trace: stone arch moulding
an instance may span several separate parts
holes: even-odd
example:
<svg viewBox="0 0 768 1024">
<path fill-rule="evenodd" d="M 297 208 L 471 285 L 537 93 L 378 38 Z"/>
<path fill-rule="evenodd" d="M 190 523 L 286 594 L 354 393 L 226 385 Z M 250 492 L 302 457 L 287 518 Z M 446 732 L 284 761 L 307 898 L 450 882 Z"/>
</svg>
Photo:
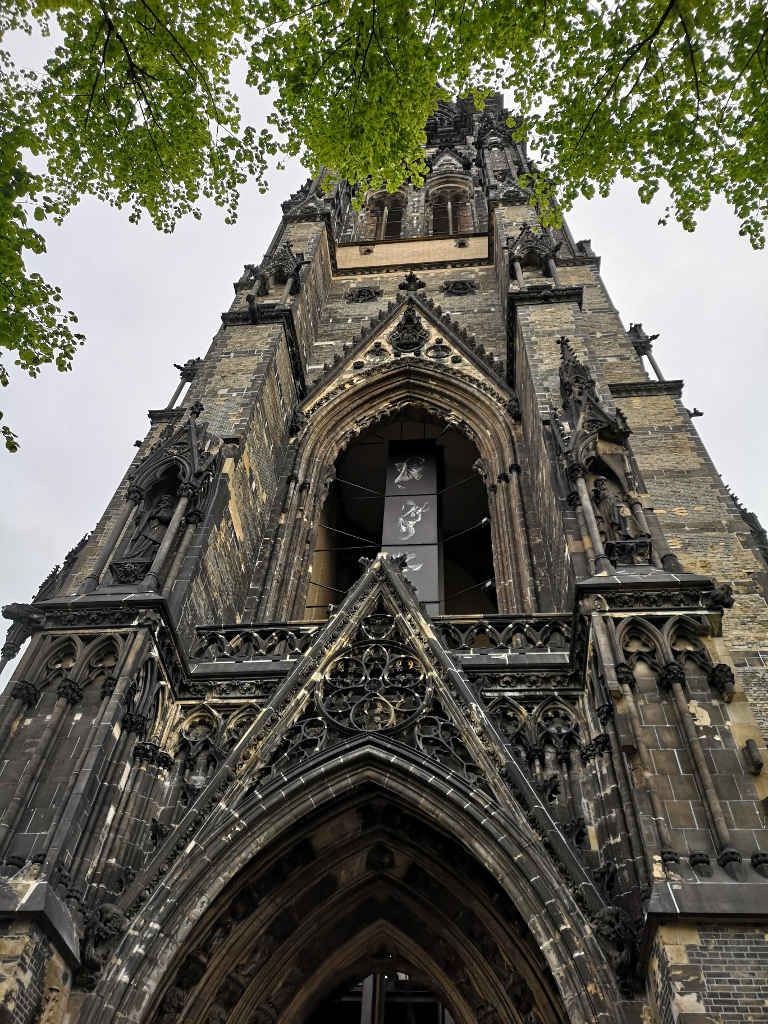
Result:
<svg viewBox="0 0 768 1024">
<path fill-rule="evenodd" d="M 261 619 L 277 621 L 301 616 L 307 585 L 306 576 L 317 524 L 338 457 L 350 442 L 369 426 L 404 408 L 423 409 L 466 435 L 481 455 L 478 467 L 487 487 L 499 612 L 505 613 L 538 611 L 528 539 L 519 488 L 516 426 L 504 407 L 510 396 L 490 383 L 483 389 L 468 375 L 411 357 L 377 369 L 373 376 L 362 376 L 330 393 L 325 401 L 313 396 L 314 406 L 300 439 L 294 470 L 284 504 L 286 526 L 274 549 L 260 610 Z"/>
<path fill-rule="evenodd" d="M 264 1020 L 297 1024 L 303 1019 L 285 1012 L 303 1004 L 298 979 L 291 978 L 287 953 L 281 916 L 289 911 L 307 924 L 303 941 L 309 950 L 317 907 L 332 906 L 337 888 L 327 880 L 336 822 L 349 813 L 353 801 L 368 814 L 377 804 L 394 806 L 447 843 L 499 891 L 498 901 L 476 901 L 478 915 L 487 912 L 495 923 L 489 932 L 459 915 L 456 919 L 471 942 L 465 965 L 477 994 L 471 1019 L 453 992 L 458 1024 L 476 1024 L 474 1019 L 522 1024 L 503 1007 L 515 1006 L 503 983 L 504 971 L 491 972 L 483 934 L 493 935 L 511 974 L 516 970 L 545 1006 L 541 1024 L 624 1024 L 624 1014 L 616 982 L 590 924 L 522 814 L 516 815 L 428 772 L 404 751 L 371 736 L 349 748 L 344 758 L 320 756 L 267 791 L 250 792 L 247 777 L 236 782 L 186 848 L 177 854 L 151 893 L 122 931 L 122 938 L 97 986 L 82 1005 L 81 1024 L 100 1024 L 107 1006 L 114 1024 L 152 1024 L 165 1019 L 159 1011 L 169 991 L 178 983 L 180 969 L 190 967 L 194 975 L 179 996 L 179 1011 L 193 998 L 182 1020 L 200 1024 L 217 998 L 215 990 L 198 988 L 210 967 L 216 992 L 226 978 L 225 960 L 196 954 L 200 942 L 206 943 L 225 913 L 234 924 L 225 937 L 233 957 L 250 956 L 249 949 L 274 957 L 279 983 L 288 986 L 281 1009 Z M 288 887 L 288 872 L 307 871 L 311 894 L 301 898 L 302 886 L 292 881 L 294 899 L 268 899 L 258 886 L 246 899 L 242 878 L 255 866 L 267 873 L 276 865 L 276 876 Z M 270 1002 L 261 974 L 256 973 L 252 988 L 244 986 L 245 1003 L 231 1016 L 234 1005 L 219 1019 L 238 1024 L 262 1019 L 253 1013 Z M 370 925 L 382 925 L 363 898 L 353 899 L 342 908 L 356 924 L 339 949 Z M 501 928 L 514 919 L 518 922 L 519 945 L 498 945 Z M 324 839 L 307 853 L 307 822 L 319 822 Z M 402 841 L 421 857 L 422 844 L 407 825 L 401 829 Z M 454 870 L 443 849 L 435 847 L 438 870 Z M 360 841 L 378 836 L 376 820 L 361 832 Z M 372 867 L 385 876 L 391 865 L 384 854 Z M 364 895 L 375 899 L 383 882 L 375 877 Z M 478 999 L 497 1015 L 480 1016 Z M 145 880 L 140 876 L 128 894 L 128 901 Z M 438 990 L 444 978 L 433 969 L 433 983 Z M 361 924 L 361 907 L 368 906 L 370 917 Z M 408 876 L 387 883 L 408 887 Z M 246 937 L 246 920 L 256 923 Z"/>
</svg>

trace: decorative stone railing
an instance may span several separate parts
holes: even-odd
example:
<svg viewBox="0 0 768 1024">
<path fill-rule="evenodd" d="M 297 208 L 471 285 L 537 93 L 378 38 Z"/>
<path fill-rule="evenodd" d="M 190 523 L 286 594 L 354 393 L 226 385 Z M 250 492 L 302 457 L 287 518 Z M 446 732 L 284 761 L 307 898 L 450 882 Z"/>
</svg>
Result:
<svg viewBox="0 0 768 1024">
<path fill-rule="evenodd" d="M 296 660 L 306 652 L 319 630 L 324 626 L 325 622 L 308 622 L 304 623 L 265 623 L 216 627 L 202 626 L 197 628 L 197 641 L 192 647 L 190 657 L 193 661 L 212 662 L 241 662 L 267 658 L 279 660 Z"/>
<path fill-rule="evenodd" d="M 461 616 L 441 616 L 434 619 L 435 628 L 440 638 L 447 648 L 462 653 L 486 654 L 494 651 L 517 652 L 521 653 L 534 650 L 541 653 L 569 652 L 571 640 L 571 617 L 567 615 L 545 614 L 519 615 Z"/>
<path fill-rule="evenodd" d="M 437 634 L 448 649 L 464 654 L 488 654 L 494 651 L 513 653 L 533 651 L 540 653 L 568 652 L 570 646 L 571 634 L 571 621 L 568 615 L 538 614 L 532 615 L 438 616 L 433 621 Z M 235 663 L 267 659 L 290 661 L 299 659 L 309 648 L 325 622 L 307 622 L 240 624 L 232 626 L 202 626 L 197 628 L 197 639 L 190 652 L 191 661 Z"/>
</svg>

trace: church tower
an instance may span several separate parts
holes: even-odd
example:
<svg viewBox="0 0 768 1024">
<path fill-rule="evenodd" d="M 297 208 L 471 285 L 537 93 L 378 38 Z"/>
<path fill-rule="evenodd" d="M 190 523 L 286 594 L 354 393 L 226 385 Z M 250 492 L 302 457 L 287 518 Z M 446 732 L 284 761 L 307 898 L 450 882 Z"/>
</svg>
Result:
<svg viewBox="0 0 768 1024">
<path fill-rule="evenodd" d="M 247 264 L 207 355 L 190 354 L 169 404 L 150 410 L 150 428 L 97 527 L 44 582 L 33 602 L 3 609 L 11 624 L 1 656 L 14 670 L 0 701 L 0 1024 L 731 1024 L 768 1020 L 768 827 L 766 819 L 768 572 L 766 535 L 723 486 L 681 400 L 682 381 L 663 379 L 641 324 L 624 328 L 600 277 L 600 257 L 567 230 L 542 231 L 520 178 L 529 168 L 525 146 L 513 140 L 500 96 L 479 112 L 467 101 L 441 105 L 428 124 L 425 185 L 354 197 L 343 184 L 325 194 L 322 174 L 282 204 L 281 224 L 260 264 Z"/>
</svg>

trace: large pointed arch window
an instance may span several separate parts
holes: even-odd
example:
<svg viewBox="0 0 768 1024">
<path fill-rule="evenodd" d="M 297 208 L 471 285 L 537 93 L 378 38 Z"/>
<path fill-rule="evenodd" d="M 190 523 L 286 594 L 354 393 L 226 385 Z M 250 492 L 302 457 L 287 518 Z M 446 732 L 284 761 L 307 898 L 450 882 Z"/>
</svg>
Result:
<svg viewBox="0 0 768 1024">
<path fill-rule="evenodd" d="M 479 453 L 464 435 L 415 407 L 364 432 L 341 454 L 336 464 L 336 475 L 325 504 L 316 535 L 306 603 L 306 619 L 323 618 L 329 605 L 338 603 L 361 574 L 360 557 L 373 557 L 380 549 L 405 558 L 405 573 L 430 614 L 494 614 L 497 610 L 487 497 L 483 481 L 473 467 Z"/>
</svg>

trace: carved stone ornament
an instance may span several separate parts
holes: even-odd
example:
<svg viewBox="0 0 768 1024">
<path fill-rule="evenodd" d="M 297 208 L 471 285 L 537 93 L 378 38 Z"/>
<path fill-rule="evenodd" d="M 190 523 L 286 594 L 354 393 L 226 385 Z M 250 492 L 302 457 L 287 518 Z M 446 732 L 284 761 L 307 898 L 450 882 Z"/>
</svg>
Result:
<svg viewBox="0 0 768 1024">
<path fill-rule="evenodd" d="M 507 202 L 516 205 L 526 205 L 530 197 L 530 191 L 524 188 L 517 182 L 506 182 L 501 184 L 497 192 L 497 198 L 503 202 Z"/>
<path fill-rule="evenodd" d="M 64 699 L 73 706 L 82 702 L 83 694 L 81 686 L 74 680 L 65 677 L 59 683 L 57 687 L 57 699 Z"/>
<path fill-rule="evenodd" d="M 318 699 L 319 706 L 325 716 L 338 727 L 349 732 L 373 732 L 392 731 L 406 726 L 420 714 L 426 705 L 428 690 L 425 668 L 413 654 L 400 645 L 385 641 L 381 643 L 356 644 L 332 661 L 326 673 Z M 380 629 L 380 615 L 368 628 L 375 633 Z"/>
<path fill-rule="evenodd" d="M 40 696 L 40 691 L 34 683 L 20 679 L 13 682 L 10 692 L 11 697 L 20 701 L 28 708 L 34 708 Z"/>
<path fill-rule="evenodd" d="M 614 442 L 624 443 L 630 433 L 623 413 L 618 409 L 612 414 L 603 407 L 597 394 L 596 384 L 588 367 L 578 358 L 567 337 L 561 336 L 558 341 L 561 348 L 561 363 L 559 373 L 562 402 L 574 430 L 583 433 L 601 433 Z"/>
<path fill-rule="evenodd" d="M 198 357 L 187 360 L 184 364 L 174 364 L 174 367 L 179 371 L 182 382 L 192 382 L 195 378 L 203 362 L 203 358 Z"/>
<path fill-rule="evenodd" d="M 662 667 L 657 680 L 659 689 L 663 691 L 671 690 L 676 683 L 684 687 L 686 681 L 685 672 L 681 665 L 674 661 L 666 664 Z"/>
<path fill-rule="evenodd" d="M 461 280 L 447 280 L 441 286 L 441 291 L 448 295 L 455 296 L 463 296 L 477 292 L 477 285 L 475 281 Z"/>
<path fill-rule="evenodd" d="M 731 703 L 735 687 L 734 673 L 728 664 L 720 663 L 713 666 L 709 672 L 709 683 L 720 695 L 722 700 L 727 703 Z"/>
<path fill-rule="evenodd" d="M 420 351 L 429 339 L 429 332 L 424 326 L 413 305 L 409 304 L 406 308 L 404 315 L 395 329 L 389 337 L 389 341 L 396 351 L 408 353 Z"/>
<path fill-rule="evenodd" d="M 402 282 L 398 286 L 399 289 L 409 292 L 415 292 L 426 287 L 425 282 L 417 277 L 417 275 L 411 270 Z"/>
<path fill-rule="evenodd" d="M 279 245 L 268 261 L 268 268 L 277 284 L 284 285 L 288 282 L 289 278 L 294 278 L 294 287 L 292 291 L 298 291 L 298 276 L 301 268 L 305 262 L 303 253 L 294 253 L 291 240 L 286 240 Z"/>
<path fill-rule="evenodd" d="M 151 566 L 166 530 L 172 519 L 176 500 L 172 494 L 166 492 L 158 495 L 153 503 L 140 514 L 132 534 L 119 559 L 114 559 L 110 565 L 110 570 L 115 580 L 121 584 L 130 584 L 140 582 L 144 577 Z"/>
<path fill-rule="evenodd" d="M 637 519 L 631 507 L 614 483 L 603 476 L 597 476 L 594 480 L 591 496 L 600 532 L 605 545 L 612 544 L 620 564 L 635 564 L 642 556 L 647 563 L 650 548 L 650 542 Z"/>
<path fill-rule="evenodd" d="M 732 584 L 726 583 L 715 587 L 703 596 L 702 602 L 707 609 L 715 611 L 721 611 L 732 607 L 734 603 L 734 596 Z"/>
<path fill-rule="evenodd" d="M 86 917 L 84 934 L 81 946 L 81 965 L 75 973 L 74 981 L 75 987 L 88 991 L 92 991 L 116 941 L 127 929 L 128 923 L 124 914 L 116 905 L 106 902 L 91 910 Z"/>
<path fill-rule="evenodd" d="M 381 288 L 373 286 L 357 286 L 349 290 L 345 296 L 347 303 L 363 303 L 373 301 L 381 297 L 383 293 Z"/>
<path fill-rule="evenodd" d="M 636 994 L 639 988 L 637 929 L 625 911 L 616 906 L 610 905 L 599 910 L 592 921 L 597 936 L 610 952 L 610 959 L 623 995 L 630 998 Z"/>
<path fill-rule="evenodd" d="M 0 658 L 7 659 L 15 658 L 24 642 L 32 635 L 35 630 L 43 627 L 44 621 L 44 615 L 30 604 L 12 603 L 2 607 L 2 616 L 12 621 L 0 652 Z"/>
<path fill-rule="evenodd" d="M 428 358 L 436 359 L 440 360 L 448 358 L 451 354 L 451 350 L 440 338 L 436 342 L 428 347 L 425 352 Z"/>
</svg>

